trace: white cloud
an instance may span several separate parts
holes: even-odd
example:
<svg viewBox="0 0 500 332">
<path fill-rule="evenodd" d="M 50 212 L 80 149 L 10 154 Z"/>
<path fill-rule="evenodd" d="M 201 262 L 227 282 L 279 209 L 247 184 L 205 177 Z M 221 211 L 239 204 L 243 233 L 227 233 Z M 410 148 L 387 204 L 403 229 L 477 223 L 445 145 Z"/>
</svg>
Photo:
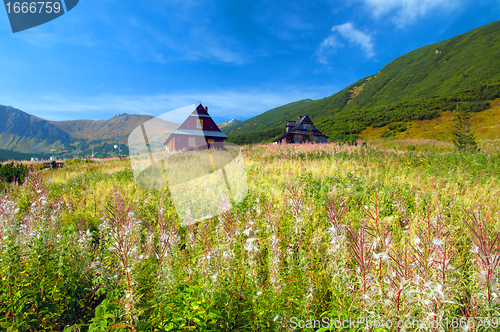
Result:
<svg viewBox="0 0 500 332">
<path fill-rule="evenodd" d="M 345 46 L 337 40 L 339 36 L 348 41 L 350 45 L 354 44 L 360 47 L 364 51 L 366 58 L 371 58 L 375 56 L 373 43 L 370 35 L 359 30 L 351 23 L 349 22 L 341 25 L 333 26 L 331 31 L 335 32 L 321 42 L 315 54 L 319 62 L 325 64 L 327 63 L 326 57 L 329 53 L 333 52 L 338 48 Z"/>
<path fill-rule="evenodd" d="M 376 17 L 380 17 L 385 15 L 389 15 L 395 24 L 401 27 L 436 10 L 450 10 L 458 6 L 466 0 L 386 0 L 360 0 L 368 7 L 368 11 L 372 13 Z"/>
<path fill-rule="evenodd" d="M 368 58 L 372 58 L 375 54 L 373 50 L 373 44 L 371 38 L 371 36 L 355 28 L 352 23 L 349 22 L 344 24 L 332 27 L 332 31 L 338 33 L 346 39 L 352 44 L 356 44 L 362 48 Z"/>
<path fill-rule="evenodd" d="M 339 43 L 336 37 L 332 35 L 331 35 L 321 42 L 315 54 L 317 58 L 320 63 L 327 64 L 327 59 L 326 59 L 328 54 L 336 49 L 336 48 L 343 47 L 343 44 Z"/>
</svg>

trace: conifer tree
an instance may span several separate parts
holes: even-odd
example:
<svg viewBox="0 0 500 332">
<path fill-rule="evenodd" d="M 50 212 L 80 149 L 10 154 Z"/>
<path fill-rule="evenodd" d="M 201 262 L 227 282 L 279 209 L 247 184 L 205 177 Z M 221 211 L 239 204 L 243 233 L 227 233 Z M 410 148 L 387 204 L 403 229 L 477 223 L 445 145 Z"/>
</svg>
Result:
<svg viewBox="0 0 500 332">
<path fill-rule="evenodd" d="M 453 119 L 454 123 L 452 133 L 454 137 L 453 142 L 455 146 L 459 152 L 478 152 L 477 144 L 475 139 L 474 134 L 471 130 L 471 126 L 470 122 L 471 116 L 469 109 L 464 105 L 458 104 L 455 110 L 455 114 Z"/>
</svg>

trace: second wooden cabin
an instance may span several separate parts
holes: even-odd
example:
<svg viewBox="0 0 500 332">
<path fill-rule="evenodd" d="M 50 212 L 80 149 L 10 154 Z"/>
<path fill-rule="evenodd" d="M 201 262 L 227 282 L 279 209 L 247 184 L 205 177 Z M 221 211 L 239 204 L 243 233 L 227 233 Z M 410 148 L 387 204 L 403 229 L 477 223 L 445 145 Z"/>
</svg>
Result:
<svg viewBox="0 0 500 332">
<path fill-rule="evenodd" d="M 306 115 L 302 116 L 298 116 L 298 119 L 294 121 L 287 121 L 285 132 L 277 139 L 273 142 L 282 143 L 303 143 L 308 141 L 312 142 L 323 143 L 327 142 L 328 137 L 322 133 L 315 127 L 310 118 Z"/>
</svg>

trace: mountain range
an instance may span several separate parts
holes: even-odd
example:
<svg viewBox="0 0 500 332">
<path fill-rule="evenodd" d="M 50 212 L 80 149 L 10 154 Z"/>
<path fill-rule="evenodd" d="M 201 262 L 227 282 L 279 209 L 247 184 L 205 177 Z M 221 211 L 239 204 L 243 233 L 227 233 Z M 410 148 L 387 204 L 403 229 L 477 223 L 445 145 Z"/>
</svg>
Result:
<svg viewBox="0 0 500 332">
<path fill-rule="evenodd" d="M 126 143 L 126 138 L 132 130 L 154 117 L 146 115 L 139 115 L 121 114 L 107 120 L 98 120 L 50 121 L 34 116 L 15 108 L 8 106 L 0 106 L 0 159 L 12 158 L 17 159 L 16 157 L 22 158 L 31 155 L 35 157 L 50 156 L 52 149 L 56 156 L 76 156 L 91 155 L 93 150 L 94 155 L 108 156 L 113 155 L 113 145 L 118 144 L 120 136 L 122 145 Z M 13 152 L 22 153 L 18 156 Z M 126 152 L 126 147 L 122 152 Z"/>
<path fill-rule="evenodd" d="M 390 132 L 389 125 L 411 126 L 412 122 L 436 119 L 454 110 L 459 102 L 466 103 L 472 111 L 479 112 L 492 107 L 492 101 L 500 97 L 500 22 L 495 22 L 444 41 L 422 47 L 397 58 L 372 75 L 362 79 L 329 97 L 317 100 L 306 99 L 285 105 L 268 111 L 240 123 L 223 128 L 231 141 L 241 144 L 269 141 L 278 136 L 283 132 L 287 120 L 295 120 L 298 115 L 308 115 L 319 129 L 333 140 L 345 141 L 362 138 L 368 132 L 373 132 L 373 128 L 383 128 Z M 446 140 L 448 137 L 444 133 L 438 138 Z M 498 137 L 500 128 L 494 125 Z"/>
<path fill-rule="evenodd" d="M 236 124 L 242 122 L 242 121 L 234 119 L 231 119 L 231 120 L 223 122 L 217 125 L 221 129 L 228 126 Z"/>
<path fill-rule="evenodd" d="M 133 130 L 142 124 L 154 118 L 153 116 L 143 115 L 119 114 L 108 120 L 96 120 L 49 121 L 29 114 L 13 107 L 0 105 L 0 160 L 11 159 L 47 158 L 53 153 L 58 157 L 95 156 L 107 157 L 116 155 L 116 150 L 112 148 L 120 142 L 123 154 L 128 155 L 128 136 Z M 149 134 L 160 138 L 167 127 L 169 132 L 176 128 L 179 124 L 163 120 L 150 122 L 147 129 Z M 240 122 L 233 119 L 218 125 L 222 127 Z"/>
<path fill-rule="evenodd" d="M 465 103 L 473 113 L 473 126 L 481 139 L 499 139 L 500 132 L 500 20 L 444 41 L 422 47 L 397 58 L 373 75 L 363 78 L 331 96 L 317 100 L 307 99 L 294 102 L 268 111 L 244 121 L 232 120 L 219 124 L 221 130 L 229 136 L 229 140 L 238 144 L 245 144 L 271 141 L 283 132 L 287 120 L 295 120 L 297 116 L 307 114 L 318 128 L 332 140 L 339 141 L 383 137 L 451 139 L 450 133 L 452 114 L 458 103 Z M 6 156 L 47 155 L 52 151 L 59 156 L 80 156 L 92 154 L 105 157 L 115 155 L 112 147 L 120 141 L 124 145 L 132 129 L 153 118 L 146 115 L 121 114 L 107 120 L 48 121 L 9 106 L 0 106 L 0 160 Z M 127 154 L 127 146 L 122 152 Z"/>
</svg>

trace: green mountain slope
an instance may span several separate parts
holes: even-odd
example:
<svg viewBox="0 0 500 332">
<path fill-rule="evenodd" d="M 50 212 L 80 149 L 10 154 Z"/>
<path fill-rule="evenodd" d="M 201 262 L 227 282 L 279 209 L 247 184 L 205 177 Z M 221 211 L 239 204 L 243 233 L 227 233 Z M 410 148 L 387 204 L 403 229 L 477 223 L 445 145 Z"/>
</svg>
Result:
<svg viewBox="0 0 500 332">
<path fill-rule="evenodd" d="M 110 119 L 97 121 L 91 120 L 49 121 L 34 116 L 15 108 L 0 105 L 0 159 L 29 159 L 33 157 L 49 157 L 53 148 L 57 157 L 91 156 L 91 155 L 104 157 L 117 155 L 113 148 L 118 142 L 118 136 L 121 137 L 122 154 L 128 154 L 128 137 L 131 132 L 142 124 L 154 118 L 148 115 L 119 114 Z M 176 128 L 180 124 L 163 120 L 150 122 L 147 126 L 148 134 L 152 137 L 162 137 Z"/>
<path fill-rule="evenodd" d="M 70 135 L 71 137 L 80 139 L 91 140 L 100 139 L 114 136 L 120 132 L 125 137 L 129 135 L 131 131 L 143 123 L 153 118 L 152 116 L 144 115 L 139 115 L 121 114 L 107 120 L 82 120 L 60 121 L 51 121 L 52 124 Z"/>
<path fill-rule="evenodd" d="M 39 160 L 46 159 L 47 159 L 51 156 L 47 154 L 29 153 L 22 153 L 8 150 L 0 149 L 0 162 L 11 160 L 29 160 L 32 158 L 38 158 Z"/>
<path fill-rule="evenodd" d="M 48 121 L 29 114 L 13 107 L 0 106 L 0 158 L 5 159 L 9 158 L 18 159 L 25 157 L 38 157 L 42 155 L 50 156 L 52 149 L 56 150 L 55 154 L 59 157 L 66 157 L 90 155 L 110 156 L 114 155 L 113 146 L 119 142 L 117 136 L 121 135 L 121 141 L 123 145 L 127 144 L 127 138 L 131 131 L 143 123 L 153 118 L 153 116 L 121 114 L 107 120 L 100 120 Z M 124 145 L 124 153 L 128 151 Z M 8 153 L 17 152 L 21 154 Z"/>
<path fill-rule="evenodd" d="M 51 145 L 53 144 L 63 148 L 69 148 L 72 141 L 71 136 L 58 128 L 48 121 L 31 115 L 12 107 L 0 106 L 0 149 L 29 153 L 42 153 L 49 150 Z"/>
<path fill-rule="evenodd" d="M 217 126 L 221 129 L 228 126 L 234 125 L 238 123 L 242 122 L 242 121 L 234 119 L 230 119 L 232 120 L 227 121 L 217 124 Z"/>
<path fill-rule="evenodd" d="M 236 124 L 221 128 L 222 131 L 228 135 L 232 135 L 264 130 L 273 129 L 280 125 L 285 125 L 288 118 L 296 118 L 304 107 L 315 102 L 309 99 L 306 99 L 288 104 L 271 110 L 245 121 Z"/>
<path fill-rule="evenodd" d="M 248 133 L 265 131 L 269 133 L 263 140 L 270 140 L 279 127 L 283 132 L 285 120 L 294 120 L 298 115 L 308 114 L 319 128 L 334 140 L 347 140 L 355 137 L 368 126 L 381 127 L 394 122 L 429 119 L 440 116 L 438 110 L 452 110 L 458 102 L 468 102 L 473 110 L 478 111 L 489 107 L 487 101 L 500 97 L 500 22 L 495 22 L 458 36 L 432 45 L 425 46 L 402 56 L 389 63 L 375 75 L 362 79 L 332 96 L 315 101 L 309 100 L 292 103 L 269 111 L 238 124 L 224 128 L 224 132 L 230 135 L 230 139 L 249 142 L 255 139 Z"/>
</svg>

